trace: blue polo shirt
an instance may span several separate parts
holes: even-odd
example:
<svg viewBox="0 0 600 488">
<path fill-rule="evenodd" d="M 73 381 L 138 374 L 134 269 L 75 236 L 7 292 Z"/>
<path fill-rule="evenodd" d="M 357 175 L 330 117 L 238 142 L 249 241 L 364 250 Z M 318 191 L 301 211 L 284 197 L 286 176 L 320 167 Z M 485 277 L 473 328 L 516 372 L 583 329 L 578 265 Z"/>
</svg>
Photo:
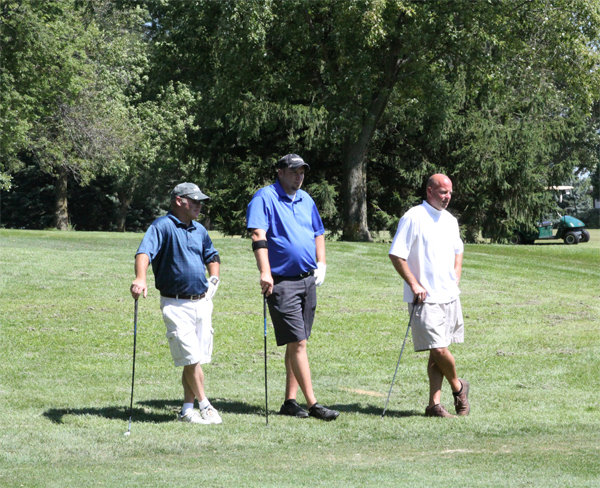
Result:
<svg viewBox="0 0 600 488">
<path fill-rule="evenodd" d="M 155 286 L 162 293 L 172 295 L 193 295 L 205 293 L 208 287 L 205 264 L 212 261 L 218 253 L 214 247 L 206 229 L 200 224 L 194 221 L 188 226 L 170 212 L 165 216 L 159 217 L 149 226 L 135 255 L 143 253 L 149 256 L 155 278 Z"/>
<path fill-rule="evenodd" d="M 260 189 L 254 196 L 247 208 L 246 220 L 248 229 L 262 229 L 266 231 L 268 246 L 268 255 L 272 274 L 276 276 L 296 276 L 317 268 L 315 237 L 324 234 L 324 227 L 315 203 L 311 197 L 303 190 L 299 189 L 293 200 L 285 193 L 278 180 L 274 184 Z"/>
</svg>

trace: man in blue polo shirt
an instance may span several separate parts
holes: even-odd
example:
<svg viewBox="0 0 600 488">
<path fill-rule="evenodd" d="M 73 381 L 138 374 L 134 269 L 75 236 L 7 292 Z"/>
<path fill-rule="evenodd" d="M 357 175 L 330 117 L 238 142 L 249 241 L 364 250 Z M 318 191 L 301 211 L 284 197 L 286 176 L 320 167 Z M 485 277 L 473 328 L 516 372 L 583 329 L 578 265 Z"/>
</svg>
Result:
<svg viewBox="0 0 600 488">
<path fill-rule="evenodd" d="M 136 253 L 135 264 L 136 277 L 129 289 L 134 299 L 147 296 L 147 270 L 151 262 L 156 285 L 161 295 L 161 309 L 167 330 L 166 334 L 175 366 L 183 366 L 182 379 L 185 400 L 178 420 L 200 424 L 220 424 L 222 420 L 217 411 L 210 403 L 204 392 L 204 375 L 201 365 L 211 362 L 213 342 L 212 313 L 213 307 L 212 299 L 219 285 L 220 259 L 205 228 L 194 220 L 198 217 L 203 201 L 210 199 L 194 183 L 181 183 L 171 191 L 171 209 L 168 214 L 155 220 L 146 232 Z M 195 398 L 199 403 L 200 411 L 193 410 Z"/>
<path fill-rule="evenodd" d="M 320 405 L 314 395 L 307 352 L 307 341 L 310 336 L 316 308 L 316 286 L 323 284 L 326 270 L 324 228 L 314 201 L 301 187 L 305 171 L 310 166 L 297 154 L 288 154 L 277 162 L 277 179 L 275 183 L 259 190 L 254 196 L 247 209 L 247 228 L 251 233 L 252 245 L 260 275 L 261 291 L 267 298 L 271 319 L 274 327 L 277 345 L 286 345 L 285 359 L 286 383 L 285 399 L 279 414 L 303 418 L 311 416 L 324 420 L 335 420 L 340 413 Z M 302 389 L 308 408 L 308 412 L 296 402 L 298 388 Z"/>
</svg>

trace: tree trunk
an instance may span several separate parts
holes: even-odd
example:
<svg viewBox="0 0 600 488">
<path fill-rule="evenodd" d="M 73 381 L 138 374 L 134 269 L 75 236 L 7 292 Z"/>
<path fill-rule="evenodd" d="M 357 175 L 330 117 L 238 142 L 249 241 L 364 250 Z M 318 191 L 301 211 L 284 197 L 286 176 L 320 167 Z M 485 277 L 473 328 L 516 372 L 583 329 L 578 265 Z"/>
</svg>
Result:
<svg viewBox="0 0 600 488">
<path fill-rule="evenodd" d="M 369 145 L 378 122 L 383 114 L 387 105 L 394 85 L 398 78 L 398 69 L 405 60 L 396 60 L 392 68 L 388 71 L 381 88 L 371 103 L 366 119 L 363 123 L 358 138 L 345 146 L 344 158 L 343 205 L 343 230 L 342 239 L 352 241 L 373 241 L 368 229 L 367 214 L 367 170 L 366 157 Z"/>
<path fill-rule="evenodd" d="M 55 209 L 56 228 L 62 231 L 69 230 L 68 199 L 67 191 L 68 187 L 68 171 L 64 168 L 60 168 L 58 172 L 58 176 L 55 189 L 56 202 Z"/>
<path fill-rule="evenodd" d="M 366 161 L 365 163 L 366 144 L 361 144 L 360 140 L 350 146 L 346 152 L 344 164 L 343 199 L 343 230 L 342 239 L 350 241 L 371 241 L 373 240 L 368 229 L 367 214 Z"/>
<path fill-rule="evenodd" d="M 352 241 L 372 241 L 367 222 L 367 171 L 366 156 L 374 131 L 386 108 L 393 89 L 398 80 L 401 67 L 409 61 L 410 57 L 400 56 L 402 44 L 397 38 L 390 50 L 390 55 L 387 60 L 382 81 L 378 91 L 374 95 L 357 139 L 346 144 L 344 155 L 344 178 L 342 191 L 343 197 L 343 230 L 342 239 Z"/>
<path fill-rule="evenodd" d="M 117 231 L 122 232 L 126 232 L 126 218 L 131 204 L 133 191 L 128 193 L 124 193 L 118 192 L 119 206 L 119 210 L 117 220 Z"/>
</svg>

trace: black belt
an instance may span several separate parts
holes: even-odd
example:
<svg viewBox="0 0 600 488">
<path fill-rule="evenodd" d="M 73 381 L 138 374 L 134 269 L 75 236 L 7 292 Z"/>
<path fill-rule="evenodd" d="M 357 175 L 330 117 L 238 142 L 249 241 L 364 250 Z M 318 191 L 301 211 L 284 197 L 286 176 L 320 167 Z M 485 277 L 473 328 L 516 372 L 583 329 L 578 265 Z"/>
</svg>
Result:
<svg viewBox="0 0 600 488">
<path fill-rule="evenodd" d="M 290 280 L 297 280 L 306 278 L 314 275 L 314 270 L 313 270 L 294 276 L 273 276 L 273 277 L 275 281 Z"/>
<path fill-rule="evenodd" d="M 161 293 L 161 296 L 168 298 L 180 299 L 191 300 L 199 300 L 205 297 L 206 293 L 205 293 L 198 295 L 172 295 Z"/>
</svg>

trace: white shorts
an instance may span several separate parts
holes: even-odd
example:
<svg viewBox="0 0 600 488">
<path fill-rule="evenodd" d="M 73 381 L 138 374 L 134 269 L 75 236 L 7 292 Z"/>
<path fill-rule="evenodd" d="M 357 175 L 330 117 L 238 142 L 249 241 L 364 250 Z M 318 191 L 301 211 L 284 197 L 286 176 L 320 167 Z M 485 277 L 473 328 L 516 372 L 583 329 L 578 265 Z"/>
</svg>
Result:
<svg viewBox="0 0 600 488">
<path fill-rule="evenodd" d="M 211 359 L 213 346 L 213 336 L 212 319 L 213 301 L 204 299 L 196 300 L 189 300 L 161 297 L 161 309 L 166 329 L 166 335 L 175 366 L 184 366 L 198 363 L 202 364 L 209 363 Z"/>
<path fill-rule="evenodd" d="M 411 327 L 414 346 L 414 351 L 420 351 L 447 347 L 452 343 L 462 343 L 464 340 L 464 323 L 461 304 L 459 297 L 452 302 L 443 304 L 437 303 L 425 303 L 414 305 L 408 304 L 409 315 L 415 307 L 411 323 Z"/>
</svg>

